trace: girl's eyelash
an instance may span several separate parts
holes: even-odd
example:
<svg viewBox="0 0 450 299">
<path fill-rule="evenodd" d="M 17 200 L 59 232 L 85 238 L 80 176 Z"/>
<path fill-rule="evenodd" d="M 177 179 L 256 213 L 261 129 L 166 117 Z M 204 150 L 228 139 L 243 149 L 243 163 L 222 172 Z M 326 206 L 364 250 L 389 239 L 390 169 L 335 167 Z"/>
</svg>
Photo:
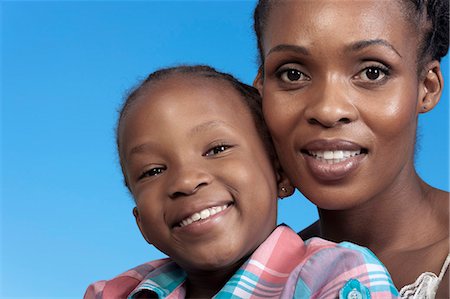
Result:
<svg viewBox="0 0 450 299">
<path fill-rule="evenodd" d="M 148 177 L 155 176 L 161 174 L 164 170 L 165 172 L 165 167 L 153 167 L 155 168 L 148 169 L 143 172 L 139 175 L 138 180 L 140 180 L 146 177 Z"/>
<path fill-rule="evenodd" d="M 213 156 L 218 154 L 232 147 L 232 145 L 224 143 L 219 143 L 219 144 L 211 146 L 203 155 L 206 156 Z"/>
</svg>

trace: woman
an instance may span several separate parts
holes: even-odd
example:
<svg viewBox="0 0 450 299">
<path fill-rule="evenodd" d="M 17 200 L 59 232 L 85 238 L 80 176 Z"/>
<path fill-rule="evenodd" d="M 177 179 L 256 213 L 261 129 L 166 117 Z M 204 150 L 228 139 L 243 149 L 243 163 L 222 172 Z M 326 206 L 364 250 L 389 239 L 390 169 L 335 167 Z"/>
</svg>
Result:
<svg viewBox="0 0 450 299">
<path fill-rule="evenodd" d="M 383 1 L 372 0 L 362 1 L 273 1 L 261 0 L 255 10 L 255 26 L 260 54 L 261 66 L 255 82 L 263 97 L 263 111 L 274 141 L 282 166 L 294 184 L 319 210 L 319 220 L 299 234 L 304 238 L 318 236 L 337 242 L 347 240 L 370 248 L 387 267 L 404 298 L 449 298 L 447 265 L 449 261 L 449 193 L 430 186 L 419 177 L 414 166 L 414 153 L 418 115 L 432 110 L 440 99 L 443 83 L 439 60 L 448 52 L 448 0 L 433 1 L 407 0 Z"/>
</svg>

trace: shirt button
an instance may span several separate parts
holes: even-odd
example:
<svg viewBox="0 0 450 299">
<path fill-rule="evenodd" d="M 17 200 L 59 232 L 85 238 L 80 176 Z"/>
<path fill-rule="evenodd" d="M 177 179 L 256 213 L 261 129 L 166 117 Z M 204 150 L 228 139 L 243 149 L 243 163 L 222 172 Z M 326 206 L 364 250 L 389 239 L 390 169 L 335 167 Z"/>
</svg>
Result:
<svg viewBox="0 0 450 299">
<path fill-rule="evenodd" d="M 354 289 L 348 293 L 347 298 L 348 299 L 362 299 L 362 295 L 358 290 Z"/>
</svg>

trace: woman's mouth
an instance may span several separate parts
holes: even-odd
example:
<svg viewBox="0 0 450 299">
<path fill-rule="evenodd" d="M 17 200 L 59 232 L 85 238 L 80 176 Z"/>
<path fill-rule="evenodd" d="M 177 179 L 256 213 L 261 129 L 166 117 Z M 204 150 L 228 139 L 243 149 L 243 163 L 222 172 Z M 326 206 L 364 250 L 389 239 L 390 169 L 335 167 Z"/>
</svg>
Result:
<svg viewBox="0 0 450 299">
<path fill-rule="evenodd" d="M 304 153 L 320 161 L 324 162 L 328 164 L 334 164 L 342 162 L 350 158 L 363 154 L 367 154 L 367 150 L 365 149 L 359 149 L 361 150 L 356 150 L 352 151 L 348 150 L 330 150 L 316 151 L 312 151 L 302 150 L 302 153 Z"/>
<path fill-rule="evenodd" d="M 319 140 L 310 143 L 300 151 L 304 158 L 306 165 L 309 169 L 312 176 L 321 181 L 328 182 L 335 182 L 345 178 L 358 168 L 368 153 L 368 149 L 360 146 L 352 142 L 341 140 Z"/>
<path fill-rule="evenodd" d="M 196 222 L 207 219 L 223 211 L 228 208 L 231 204 L 226 204 L 228 205 L 223 205 L 211 207 L 202 210 L 198 212 L 196 212 L 182 220 L 177 226 L 182 227 L 184 227 Z"/>
</svg>

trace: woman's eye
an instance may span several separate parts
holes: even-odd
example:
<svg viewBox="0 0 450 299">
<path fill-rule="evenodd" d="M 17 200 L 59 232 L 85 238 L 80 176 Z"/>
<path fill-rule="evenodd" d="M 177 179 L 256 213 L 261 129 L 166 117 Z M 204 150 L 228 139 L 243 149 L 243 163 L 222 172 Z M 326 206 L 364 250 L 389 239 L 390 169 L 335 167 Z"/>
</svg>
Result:
<svg viewBox="0 0 450 299">
<path fill-rule="evenodd" d="M 156 176 L 164 172 L 165 170 L 165 168 L 163 167 L 156 167 L 145 171 L 140 175 L 139 179 L 142 179 L 148 177 Z"/>
<path fill-rule="evenodd" d="M 357 77 L 364 81 L 368 81 L 375 82 L 383 80 L 389 73 L 389 70 L 385 68 L 377 67 L 366 67 Z"/>
<path fill-rule="evenodd" d="M 285 82 L 290 83 L 300 81 L 305 81 L 309 80 L 309 77 L 307 76 L 302 72 L 296 69 L 285 69 L 287 70 L 282 70 L 279 74 L 281 80 Z"/>
<path fill-rule="evenodd" d="M 213 156 L 218 154 L 226 150 L 232 146 L 226 145 L 218 145 L 220 146 L 216 146 L 208 150 L 204 155 L 205 156 Z"/>
</svg>

